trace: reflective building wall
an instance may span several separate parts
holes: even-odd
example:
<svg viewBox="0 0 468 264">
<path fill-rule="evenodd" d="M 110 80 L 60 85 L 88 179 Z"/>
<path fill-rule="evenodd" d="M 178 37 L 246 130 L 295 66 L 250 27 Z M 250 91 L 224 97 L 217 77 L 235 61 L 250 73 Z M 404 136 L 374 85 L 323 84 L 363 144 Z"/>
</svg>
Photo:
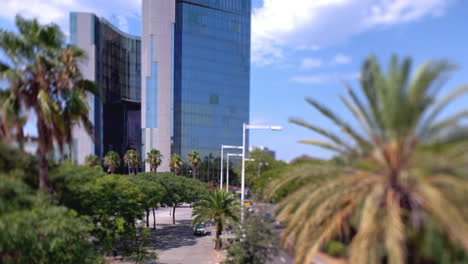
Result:
<svg viewBox="0 0 468 264">
<path fill-rule="evenodd" d="M 200 152 L 202 158 L 210 153 L 218 157 L 221 144 L 242 145 L 242 122 L 249 122 L 250 58 L 250 28 L 251 0 L 143 0 L 142 23 L 142 147 L 146 153 L 153 148 L 159 149 L 164 156 L 161 171 L 169 171 L 169 158 L 172 153 L 180 154 L 185 161 L 189 152 L 194 150 Z"/>
<path fill-rule="evenodd" d="M 74 159 L 80 163 L 84 162 L 84 157 L 89 154 L 95 154 L 102 158 L 108 151 L 113 150 L 123 156 L 127 149 L 135 149 L 141 153 L 141 135 L 140 131 L 141 101 L 141 38 L 122 32 L 105 20 L 89 13 L 70 13 L 70 24 L 71 42 L 87 52 L 88 59 L 79 65 L 86 78 L 96 81 L 99 91 L 97 96 L 90 96 L 88 102 L 90 106 L 90 119 L 94 126 L 94 142 L 90 137 L 86 137 L 81 128 L 76 128 L 76 143 L 74 147 L 76 154 Z"/>
<path fill-rule="evenodd" d="M 218 157 L 221 144 L 242 145 L 242 122 L 249 122 L 250 64 L 250 34 L 251 0 L 226 0 L 222 1 L 210 0 L 177 0 L 176 5 L 174 83 L 174 100 L 173 139 L 172 152 L 181 154 L 184 160 L 193 149 L 201 153 L 202 158 L 210 153 Z"/>
</svg>

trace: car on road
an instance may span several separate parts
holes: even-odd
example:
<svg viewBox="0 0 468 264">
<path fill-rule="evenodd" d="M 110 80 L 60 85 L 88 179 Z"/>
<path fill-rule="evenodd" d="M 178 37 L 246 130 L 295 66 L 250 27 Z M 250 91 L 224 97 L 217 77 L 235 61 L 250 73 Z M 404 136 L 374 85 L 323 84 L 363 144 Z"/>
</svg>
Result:
<svg viewBox="0 0 468 264">
<path fill-rule="evenodd" d="M 198 223 L 200 224 L 195 224 L 193 227 L 193 234 L 195 235 L 199 235 L 203 236 L 209 233 L 207 229 L 207 224 L 205 223 Z"/>
</svg>

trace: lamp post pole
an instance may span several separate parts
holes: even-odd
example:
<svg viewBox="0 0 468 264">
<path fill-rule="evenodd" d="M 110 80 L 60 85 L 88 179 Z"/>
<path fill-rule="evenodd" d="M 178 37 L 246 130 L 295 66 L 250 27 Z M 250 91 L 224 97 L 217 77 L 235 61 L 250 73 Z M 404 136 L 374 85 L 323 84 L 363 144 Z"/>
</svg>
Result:
<svg viewBox="0 0 468 264">
<path fill-rule="evenodd" d="M 244 216 L 244 202 L 245 182 L 245 158 L 246 130 L 249 129 L 263 129 L 276 131 L 278 130 L 282 130 L 282 126 L 273 126 L 255 125 L 251 125 L 244 123 L 243 124 L 243 138 L 242 155 L 242 159 L 241 188 L 241 222 L 243 222 Z"/>
<path fill-rule="evenodd" d="M 220 188 L 218 189 L 222 190 L 223 186 L 223 174 L 224 168 L 223 170 L 223 165 L 224 151 L 223 153 L 224 148 L 236 149 L 240 149 L 244 147 L 240 146 L 224 145 L 223 145 L 221 145 L 221 161 L 220 168 L 221 166 L 220 177 Z"/>
</svg>

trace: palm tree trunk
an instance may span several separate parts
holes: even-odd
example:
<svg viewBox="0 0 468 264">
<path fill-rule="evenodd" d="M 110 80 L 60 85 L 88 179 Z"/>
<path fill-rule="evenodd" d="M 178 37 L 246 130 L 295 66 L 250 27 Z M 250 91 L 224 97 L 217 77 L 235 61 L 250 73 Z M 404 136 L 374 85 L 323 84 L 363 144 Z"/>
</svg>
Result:
<svg viewBox="0 0 468 264">
<path fill-rule="evenodd" d="M 156 228 L 156 221 L 155 210 L 156 209 L 152 208 L 153 218 L 153 226 L 155 230 Z"/>
<path fill-rule="evenodd" d="M 146 213 L 146 227 L 149 228 L 149 215 L 150 211 L 149 213 L 149 208 L 147 208 L 145 209 Z"/>
<path fill-rule="evenodd" d="M 176 205 L 174 205 L 173 208 L 173 214 L 172 212 L 173 220 L 173 224 L 175 224 L 175 215 Z"/>
<path fill-rule="evenodd" d="M 38 117 L 37 126 L 38 124 L 38 139 L 39 165 L 39 188 L 46 191 L 51 191 L 48 180 L 48 167 L 46 142 L 44 141 L 47 141 L 50 135 L 46 135 L 45 129 L 43 124 L 44 120 L 40 117 Z"/>
<path fill-rule="evenodd" d="M 222 223 L 217 223 L 216 226 L 216 235 L 215 250 L 220 250 L 222 247 L 222 241 L 220 237 L 222 233 Z"/>
</svg>

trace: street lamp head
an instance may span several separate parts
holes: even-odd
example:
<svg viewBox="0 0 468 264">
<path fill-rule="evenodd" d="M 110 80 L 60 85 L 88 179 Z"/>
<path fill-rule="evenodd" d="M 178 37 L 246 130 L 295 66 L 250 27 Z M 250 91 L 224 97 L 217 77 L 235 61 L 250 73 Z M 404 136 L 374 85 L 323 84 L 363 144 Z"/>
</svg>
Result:
<svg viewBox="0 0 468 264">
<path fill-rule="evenodd" d="M 281 131 L 282 130 L 282 126 L 271 126 L 271 128 L 270 126 L 271 130 L 276 131 Z"/>
</svg>

